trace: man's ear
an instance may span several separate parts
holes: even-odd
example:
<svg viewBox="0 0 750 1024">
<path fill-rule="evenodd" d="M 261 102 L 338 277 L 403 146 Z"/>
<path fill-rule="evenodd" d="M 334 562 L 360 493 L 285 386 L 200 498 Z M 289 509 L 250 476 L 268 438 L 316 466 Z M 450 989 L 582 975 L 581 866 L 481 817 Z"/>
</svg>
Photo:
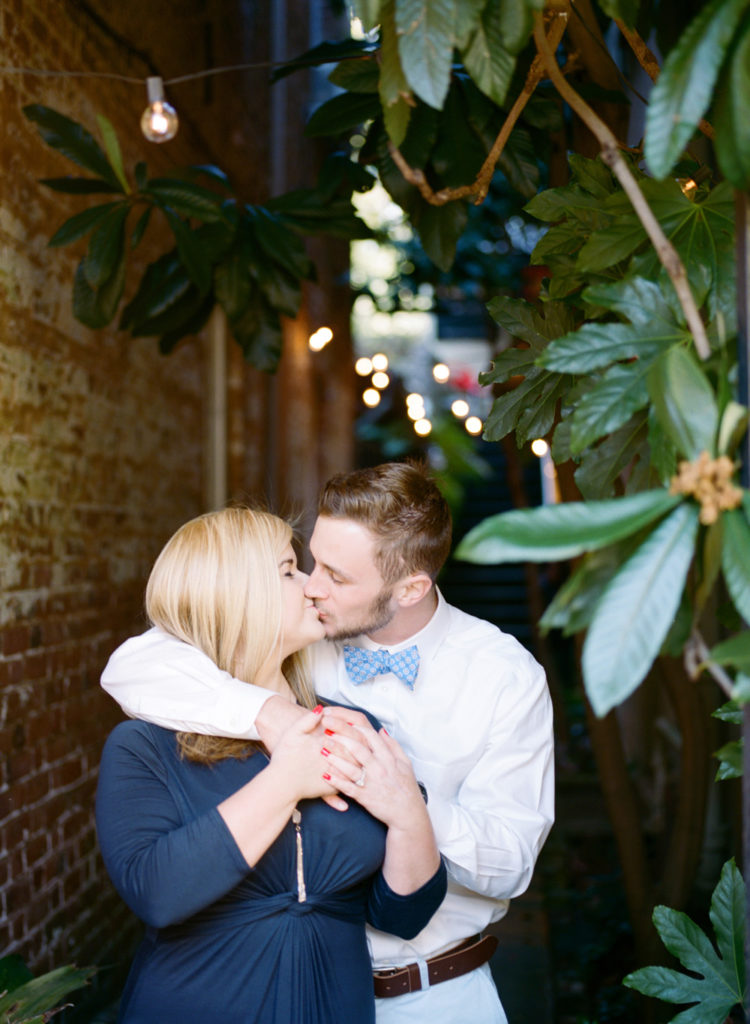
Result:
<svg viewBox="0 0 750 1024">
<path fill-rule="evenodd" d="M 415 573 L 399 581 L 394 588 L 394 597 L 401 607 L 411 607 L 419 603 L 429 592 L 433 585 L 432 579 L 425 573 Z"/>
</svg>

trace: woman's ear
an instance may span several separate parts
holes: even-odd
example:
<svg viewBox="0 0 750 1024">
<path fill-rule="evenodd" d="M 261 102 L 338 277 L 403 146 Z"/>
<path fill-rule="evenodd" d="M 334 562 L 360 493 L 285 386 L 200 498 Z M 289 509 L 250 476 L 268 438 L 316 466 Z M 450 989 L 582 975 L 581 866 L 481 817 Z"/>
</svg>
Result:
<svg viewBox="0 0 750 1024">
<path fill-rule="evenodd" d="M 401 580 L 394 588 L 394 597 L 401 607 L 411 607 L 420 602 L 429 592 L 433 586 L 433 580 L 425 573 L 415 573 Z"/>
</svg>

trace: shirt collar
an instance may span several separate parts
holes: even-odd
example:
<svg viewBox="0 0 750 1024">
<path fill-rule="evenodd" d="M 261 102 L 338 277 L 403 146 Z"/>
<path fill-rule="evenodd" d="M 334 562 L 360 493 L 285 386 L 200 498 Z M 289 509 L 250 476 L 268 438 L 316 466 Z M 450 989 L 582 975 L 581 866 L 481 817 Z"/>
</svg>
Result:
<svg viewBox="0 0 750 1024">
<path fill-rule="evenodd" d="M 417 681 L 422 675 L 424 668 L 432 659 L 442 641 L 448 633 L 450 613 L 450 609 L 437 586 L 436 591 L 438 604 L 431 618 L 425 626 L 415 634 L 397 644 L 387 645 L 375 642 L 365 635 L 357 637 L 344 641 L 336 641 L 338 650 L 342 651 L 344 643 L 372 650 L 386 649 L 392 654 L 416 644 L 418 648 L 420 657 L 420 667 Z"/>
</svg>

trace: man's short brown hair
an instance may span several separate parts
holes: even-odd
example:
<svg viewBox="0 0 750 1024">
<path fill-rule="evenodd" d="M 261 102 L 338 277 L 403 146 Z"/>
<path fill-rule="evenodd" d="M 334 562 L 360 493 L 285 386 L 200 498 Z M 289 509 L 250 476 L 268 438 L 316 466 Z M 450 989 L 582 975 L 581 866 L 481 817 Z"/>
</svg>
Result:
<svg viewBox="0 0 750 1024">
<path fill-rule="evenodd" d="M 424 465 L 415 461 L 383 464 L 336 475 L 329 480 L 322 490 L 318 505 L 318 514 L 325 517 L 350 519 L 367 527 L 378 539 L 375 555 L 377 567 L 387 586 L 412 573 L 425 572 L 434 582 L 450 551 L 452 526 L 449 507 Z"/>
</svg>

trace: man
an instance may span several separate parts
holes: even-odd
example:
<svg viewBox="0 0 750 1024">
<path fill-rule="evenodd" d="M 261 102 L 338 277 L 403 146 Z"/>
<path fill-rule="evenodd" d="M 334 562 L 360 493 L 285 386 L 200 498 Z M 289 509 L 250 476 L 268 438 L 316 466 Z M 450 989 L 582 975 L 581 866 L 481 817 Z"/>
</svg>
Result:
<svg viewBox="0 0 750 1024">
<path fill-rule="evenodd" d="M 315 565 L 304 592 L 315 602 L 328 639 L 312 647 L 314 687 L 322 696 L 372 712 L 409 755 L 424 794 L 439 847 L 449 871 L 447 898 L 427 927 L 411 942 L 369 929 L 374 972 L 378 1024 L 466 1024 L 502 1024 L 506 1021 L 487 963 L 495 945 L 478 934 L 507 912 L 509 899 L 527 889 L 537 856 L 553 821 L 553 745 L 551 705 L 542 668 L 512 636 L 445 603 L 434 582 L 450 551 L 451 513 L 433 481 L 419 465 L 391 463 L 334 477 L 323 489 L 310 545 Z M 298 709 L 220 671 L 198 651 L 155 629 L 126 642 L 111 658 L 101 682 L 128 713 L 172 728 L 261 738 L 270 748 Z M 368 726 L 364 716 L 338 708 L 326 708 L 327 727 L 346 744 L 346 736 Z"/>
</svg>

